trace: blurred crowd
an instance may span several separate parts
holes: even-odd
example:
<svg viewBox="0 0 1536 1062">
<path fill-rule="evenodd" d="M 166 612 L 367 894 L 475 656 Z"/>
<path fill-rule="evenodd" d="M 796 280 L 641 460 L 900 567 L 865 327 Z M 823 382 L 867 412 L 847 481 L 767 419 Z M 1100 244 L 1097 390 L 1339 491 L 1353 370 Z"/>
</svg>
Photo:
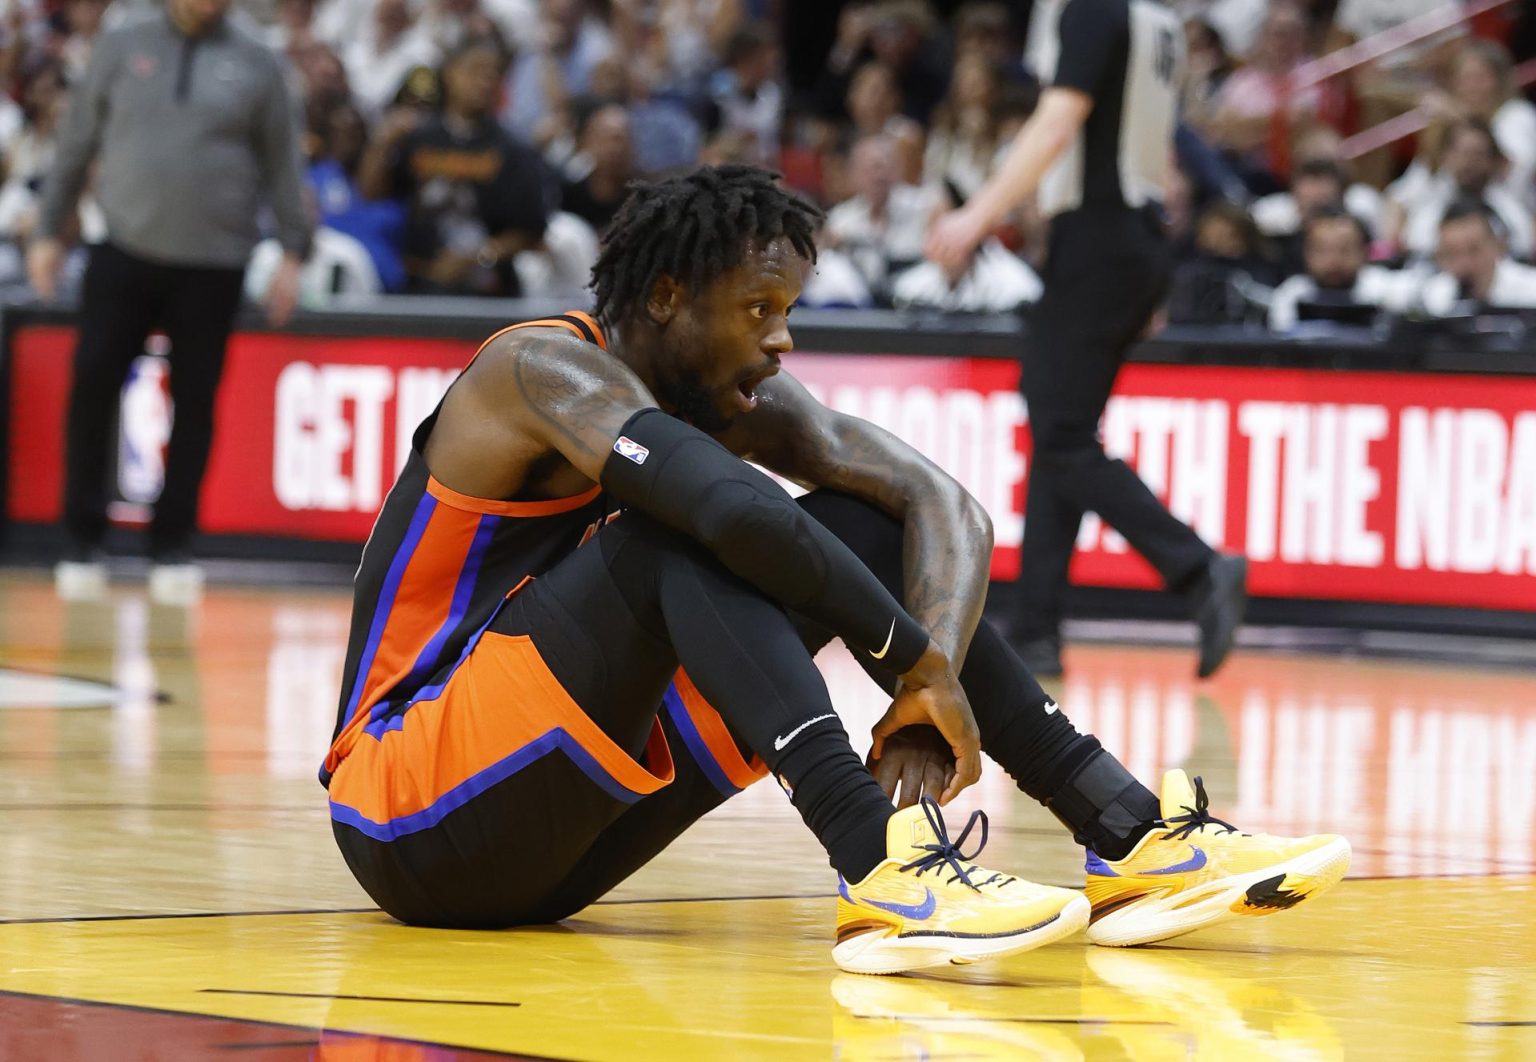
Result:
<svg viewBox="0 0 1536 1062">
<path fill-rule="evenodd" d="M 827 209 L 819 267 L 802 301 L 819 306 L 915 306 L 960 311 L 1015 311 L 1039 297 L 1044 228 L 1027 205 L 1006 221 L 958 277 L 922 259 L 923 233 L 935 214 L 975 193 L 1032 109 L 1038 90 L 1028 3 L 855 0 L 839 7 L 780 0 L 237 0 L 236 23 L 286 57 L 302 116 L 309 205 L 320 227 L 300 284 L 303 304 L 319 307 L 340 293 L 400 293 L 577 296 L 628 181 L 727 160 L 766 164 Z M 1524 96 L 1529 48 L 1523 4 L 1458 22 L 1332 77 L 1320 77 L 1319 59 L 1355 44 L 1408 35 L 1437 14 L 1456 14 L 1457 0 L 1185 0 L 1188 71 L 1182 124 L 1164 207 L 1182 254 L 1168 309 L 1174 322 L 1265 325 L 1281 331 L 1369 321 L 1377 310 L 1434 318 L 1480 307 L 1536 307 L 1536 108 Z M 61 116 L 101 34 L 152 11 L 145 0 L 10 0 L 0 43 L 0 292 L 25 297 L 24 259 Z M 259 299 L 283 255 L 275 240 L 258 247 L 247 270 L 247 294 Z M 100 240 L 102 221 L 87 192 L 78 209 L 78 238 Z M 1403 135 L 1374 138 L 1384 122 Z"/>
</svg>

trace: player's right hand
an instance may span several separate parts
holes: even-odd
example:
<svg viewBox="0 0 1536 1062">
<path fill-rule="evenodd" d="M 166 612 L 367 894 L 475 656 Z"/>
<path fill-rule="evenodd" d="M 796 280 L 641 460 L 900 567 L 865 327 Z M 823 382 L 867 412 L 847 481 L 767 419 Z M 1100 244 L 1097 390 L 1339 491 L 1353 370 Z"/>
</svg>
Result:
<svg viewBox="0 0 1536 1062">
<path fill-rule="evenodd" d="M 27 250 L 26 265 L 29 282 L 40 299 L 45 302 L 52 302 L 57 294 L 57 280 L 64 257 L 64 248 L 62 242 L 53 238 L 44 238 L 33 241 Z"/>
<path fill-rule="evenodd" d="M 929 648 L 909 672 L 901 676 L 901 686 L 890 708 L 872 730 L 873 741 L 872 758 L 879 760 L 887 737 L 906 726 L 928 724 L 937 728 L 948 743 L 955 759 L 954 773 L 938 802 L 947 804 L 961 791 L 979 779 L 981 767 L 979 730 L 967 698 L 945 656 L 936 644 L 930 643 Z"/>
</svg>

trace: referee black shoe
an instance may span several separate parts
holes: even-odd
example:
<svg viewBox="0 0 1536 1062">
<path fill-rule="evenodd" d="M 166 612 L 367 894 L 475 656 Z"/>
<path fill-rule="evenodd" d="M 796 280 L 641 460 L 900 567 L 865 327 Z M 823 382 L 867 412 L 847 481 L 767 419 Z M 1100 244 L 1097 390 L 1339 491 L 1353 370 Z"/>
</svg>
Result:
<svg viewBox="0 0 1536 1062">
<path fill-rule="evenodd" d="M 1246 580 L 1248 563 L 1243 555 L 1218 553 L 1213 556 L 1192 595 L 1199 632 L 1199 654 L 1198 676 L 1203 679 L 1212 675 L 1221 667 L 1229 654 L 1245 614 L 1247 602 Z"/>
</svg>

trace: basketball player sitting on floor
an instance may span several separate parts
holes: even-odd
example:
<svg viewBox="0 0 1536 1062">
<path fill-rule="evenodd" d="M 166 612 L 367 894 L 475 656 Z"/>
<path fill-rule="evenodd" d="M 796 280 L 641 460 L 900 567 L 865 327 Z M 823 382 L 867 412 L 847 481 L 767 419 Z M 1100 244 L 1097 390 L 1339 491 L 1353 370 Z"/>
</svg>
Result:
<svg viewBox="0 0 1536 1062">
<path fill-rule="evenodd" d="M 1093 942 L 1120 945 L 1165 939 L 1236 915 L 1281 911 L 1337 882 L 1350 860 L 1343 838 L 1248 836 L 1209 816 L 1204 790 L 1174 770 L 1164 779 L 1161 802 L 1091 737 L 1078 732 L 981 616 L 993 541 L 985 512 L 955 481 L 890 433 L 819 405 L 778 363 L 792 345 L 787 321 L 813 259 L 818 213 L 761 170 L 727 165 L 637 188 L 613 222 L 593 275 L 598 310 L 512 326 L 490 339 L 415 434 L 413 450 L 375 525 L 359 571 L 337 730 L 324 770 L 336 838 L 354 875 L 382 909 L 410 925 L 489 928 L 551 922 L 580 911 L 644 865 L 705 813 L 767 772 L 776 776 L 839 874 L 835 963 L 850 972 L 892 972 L 1021 952 L 1087 928 Z M 974 865 L 987 831 L 981 812 L 951 841 L 937 808 L 978 778 L 983 748 L 1089 848 L 1087 897 Z M 873 773 L 853 750 L 811 658 L 838 636 L 895 701 L 874 730 Z M 742 459 L 747 457 L 812 490 L 797 502 Z M 961 851 L 980 817 L 975 850 Z M 906 807 L 892 812 L 898 779 Z"/>
</svg>

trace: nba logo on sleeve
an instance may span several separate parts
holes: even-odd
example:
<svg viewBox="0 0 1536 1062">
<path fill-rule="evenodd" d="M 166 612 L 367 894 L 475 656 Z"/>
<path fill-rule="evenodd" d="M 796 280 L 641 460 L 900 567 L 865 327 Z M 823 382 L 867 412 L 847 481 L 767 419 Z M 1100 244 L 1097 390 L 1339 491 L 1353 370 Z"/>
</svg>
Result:
<svg viewBox="0 0 1536 1062">
<path fill-rule="evenodd" d="M 649 454 L 648 448 L 621 435 L 616 441 L 613 448 L 615 452 L 638 465 L 643 465 Z"/>
</svg>

